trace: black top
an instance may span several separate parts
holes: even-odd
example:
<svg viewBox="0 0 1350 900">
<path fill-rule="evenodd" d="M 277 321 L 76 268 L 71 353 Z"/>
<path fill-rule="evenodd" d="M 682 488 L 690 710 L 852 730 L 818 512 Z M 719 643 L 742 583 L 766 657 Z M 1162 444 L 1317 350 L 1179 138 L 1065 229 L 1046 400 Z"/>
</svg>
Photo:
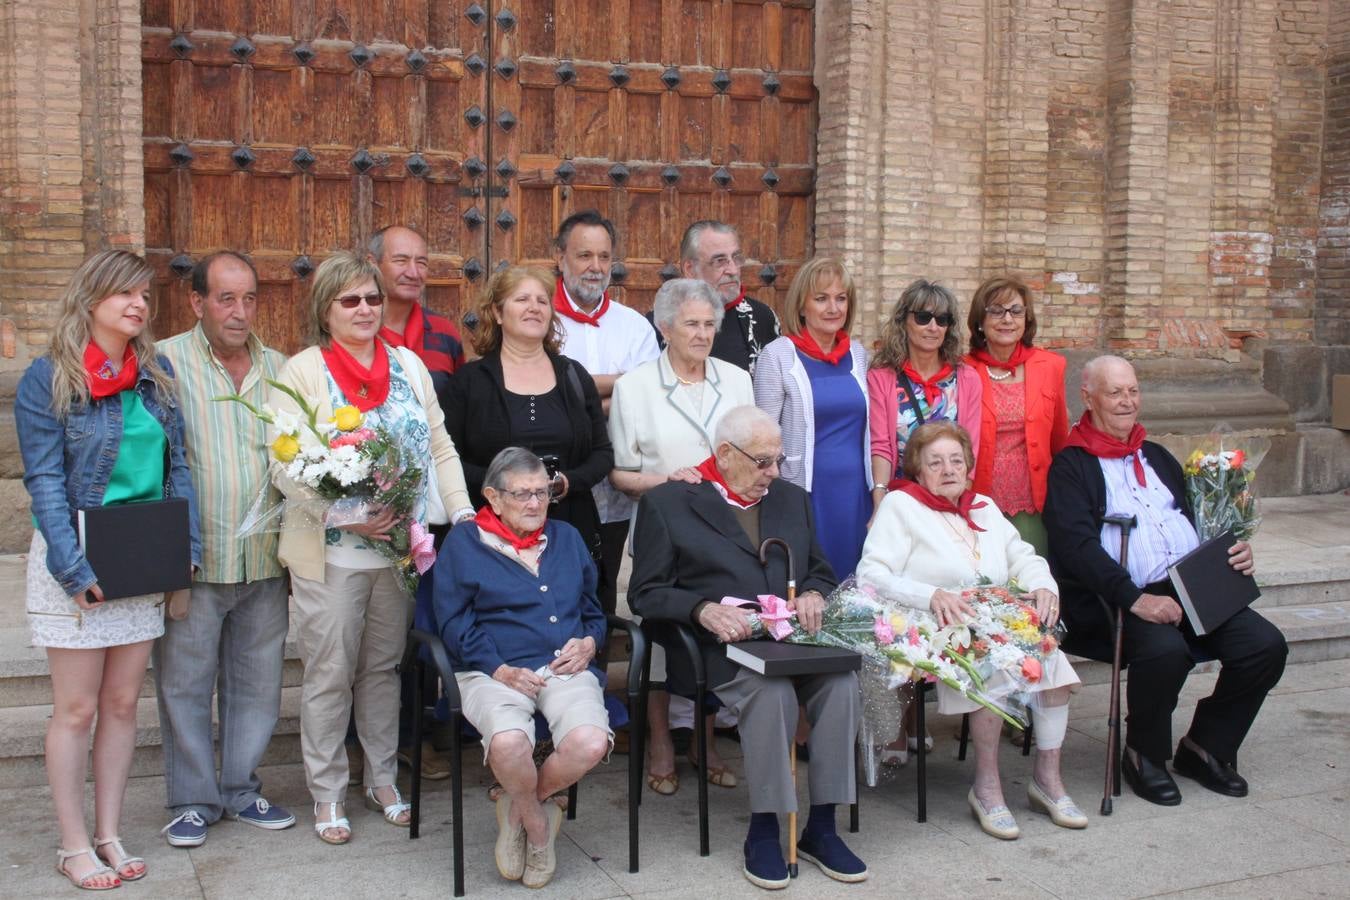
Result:
<svg viewBox="0 0 1350 900">
<path fill-rule="evenodd" d="M 542 395 L 526 395 L 506 392 L 510 419 L 513 424 L 518 445 L 531 450 L 538 456 L 557 455 L 560 460 L 564 458 L 570 446 L 571 427 L 560 387 L 556 386 Z"/>
<path fill-rule="evenodd" d="M 731 363 L 753 374 L 753 366 L 761 350 L 780 335 L 777 316 L 769 306 L 749 296 L 743 298 L 743 302 L 725 313 L 722 325 L 715 338 L 710 353 L 712 357 Z M 665 344 L 664 337 L 656 326 L 652 314 L 648 312 L 647 316 L 657 334 L 658 345 L 664 350 Z"/>
<path fill-rule="evenodd" d="M 550 507 L 549 517 L 572 524 L 581 534 L 590 548 L 597 546 L 599 520 L 591 489 L 613 468 L 613 456 L 601 401 L 593 381 L 583 367 L 563 355 L 550 355 L 556 378 L 555 394 L 562 413 L 552 442 L 570 489 L 564 499 Z M 513 413 L 511 394 L 506 390 L 499 351 L 467 363 L 453 374 L 440 401 L 446 412 L 446 427 L 458 451 L 471 501 L 477 507 L 483 504 L 482 487 L 487 468 L 496 454 L 507 447 L 529 445 L 532 431 L 541 423 Z M 549 452 L 538 435 L 533 436 L 535 452 Z M 537 396 L 536 411 L 546 405 Z"/>
</svg>

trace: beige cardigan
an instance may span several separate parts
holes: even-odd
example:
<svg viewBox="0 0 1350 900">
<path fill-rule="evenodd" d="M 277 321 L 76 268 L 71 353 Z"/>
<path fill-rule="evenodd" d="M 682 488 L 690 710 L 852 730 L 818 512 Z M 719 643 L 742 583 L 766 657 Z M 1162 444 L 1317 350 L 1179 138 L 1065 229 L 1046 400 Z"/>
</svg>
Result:
<svg viewBox="0 0 1350 900">
<path fill-rule="evenodd" d="M 472 511 L 457 451 L 444 426 L 444 418 L 428 370 L 412 352 L 391 348 L 389 352 L 398 352 L 400 363 L 410 378 L 414 379 L 415 394 L 421 399 L 429 428 L 431 449 L 442 500 L 453 522 L 463 513 Z M 279 561 L 294 574 L 313 581 L 324 581 L 325 550 L 324 529 L 311 519 L 307 522 L 283 519 L 278 555 Z M 333 416 L 328 392 L 326 367 L 319 347 L 312 346 L 292 357 L 281 369 L 276 380 L 290 387 L 315 405 L 320 422 Z M 308 489 L 288 478 L 279 466 L 274 466 L 273 481 L 287 498 L 307 496 Z M 296 414 L 300 412 L 295 400 L 273 388 L 267 401 L 272 408 Z M 268 428 L 269 444 L 277 435 L 274 429 Z"/>
</svg>

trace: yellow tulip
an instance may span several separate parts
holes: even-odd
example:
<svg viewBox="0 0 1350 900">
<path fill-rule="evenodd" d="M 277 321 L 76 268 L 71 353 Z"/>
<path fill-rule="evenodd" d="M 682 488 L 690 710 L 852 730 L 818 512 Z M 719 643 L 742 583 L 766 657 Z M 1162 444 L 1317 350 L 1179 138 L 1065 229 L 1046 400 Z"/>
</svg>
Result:
<svg viewBox="0 0 1350 900">
<path fill-rule="evenodd" d="M 341 432 L 351 432 L 361 427 L 363 423 L 363 415 L 357 407 L 351 405 L 347 405 L 336 409 L 331 421 Z"/>
<path fill-rule="evenodd" d="M 282 434 L 275 439 L 271 446 L 274 457 L 279 461 L 285 463 L 292 461 L 299 452 L 300 446 L 297 438 L 288 434 Z"/>
</svg>

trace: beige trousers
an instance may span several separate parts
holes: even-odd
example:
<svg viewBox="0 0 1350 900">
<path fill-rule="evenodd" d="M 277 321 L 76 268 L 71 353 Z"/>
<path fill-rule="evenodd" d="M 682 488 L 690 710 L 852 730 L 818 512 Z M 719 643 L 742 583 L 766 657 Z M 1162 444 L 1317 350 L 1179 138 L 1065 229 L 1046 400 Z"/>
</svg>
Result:
<svg viewBox="0 0 1350 900">
<path fill-rule="evenodd" d="M 372 788 L 395 784 L 400 692 L 398 666 L 404 649 L 413 608 L 412 599 L 402 591 L 392 567 L 365 570 L 342 568 L 329 563 L 325 567 L 325 579 L 322 583 L 291 574 L 298 644 L 304 667 L 301 713 L 301 745 L 308 786 L 315 802 L 344 802 L 348 781 L 348 762 L 344 741 L 354 708 L 356 730 L 365 755 L 364 784 Z"/>
</svg>

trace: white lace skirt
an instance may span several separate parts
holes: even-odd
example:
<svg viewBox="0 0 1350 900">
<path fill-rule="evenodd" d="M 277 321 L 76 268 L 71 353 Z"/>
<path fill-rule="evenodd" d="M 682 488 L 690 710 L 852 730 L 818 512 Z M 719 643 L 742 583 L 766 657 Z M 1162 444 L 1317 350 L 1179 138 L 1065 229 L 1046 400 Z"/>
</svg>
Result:
<svg viewBox="0 0 1350 900">
<path fill-rule="evenodd" d="M 94 610 L 81 610 L 49 572 L 46 563 L 47 546 L 40 531 L 35 530 L 27 562 L 27 610 L 31 646 L 73 649 L 94 649 L 125 645 L 158 638 L 164 633 L 163 594 L 158 594 L 107 601 Z"/>
</svg>

